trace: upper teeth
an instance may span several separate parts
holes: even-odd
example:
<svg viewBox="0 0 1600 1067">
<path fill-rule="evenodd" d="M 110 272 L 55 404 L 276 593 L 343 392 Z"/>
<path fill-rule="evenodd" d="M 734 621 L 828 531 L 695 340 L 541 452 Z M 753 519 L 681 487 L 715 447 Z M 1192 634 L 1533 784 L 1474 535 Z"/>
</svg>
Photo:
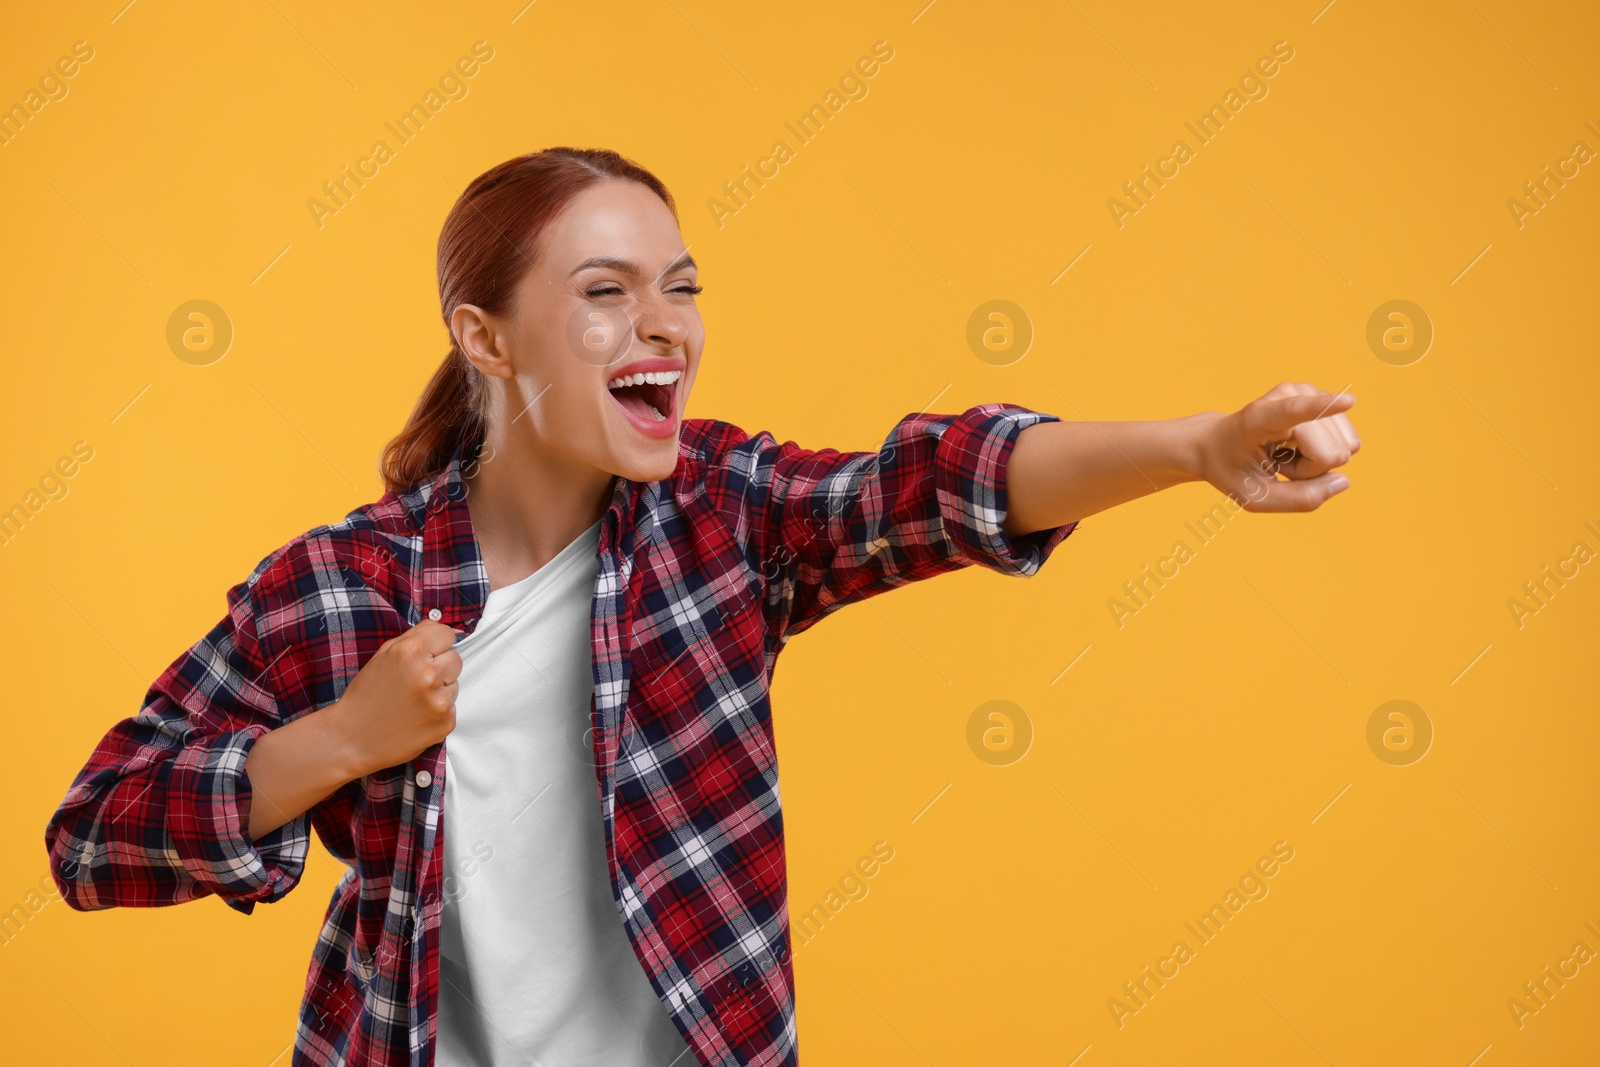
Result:
<svg viewBox="0 0 1600 1067">
<path fill-rule="evenodd" d="M 680 377 L 682 372 L 678 370 L 638 373 L 613 379 L 608 384 L 608 389 L 617 389 L 642 384 L 670 385 L 676 382 Z"/>
</svg>

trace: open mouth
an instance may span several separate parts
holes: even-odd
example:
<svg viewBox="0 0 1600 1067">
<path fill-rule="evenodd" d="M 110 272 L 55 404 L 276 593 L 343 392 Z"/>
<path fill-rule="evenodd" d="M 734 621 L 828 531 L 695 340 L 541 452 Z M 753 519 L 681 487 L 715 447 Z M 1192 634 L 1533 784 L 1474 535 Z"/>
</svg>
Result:
<svg viewBox="0 0 1600 1067">
<path fill-rule="evenodd" d="M 609 393 L 625 411 L 637 421 L 646 424 L 669 422 L 675 416 L 675 389 L 682 372 L 677 370 L 638 373 L 612 379 L 608 384 Z"/>
</svg>

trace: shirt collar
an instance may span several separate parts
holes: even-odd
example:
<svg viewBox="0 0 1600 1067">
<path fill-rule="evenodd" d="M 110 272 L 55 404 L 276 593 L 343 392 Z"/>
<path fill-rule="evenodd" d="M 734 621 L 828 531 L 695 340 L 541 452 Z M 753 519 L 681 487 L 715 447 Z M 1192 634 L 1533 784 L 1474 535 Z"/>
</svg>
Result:
<svg viewBox="0 0 1600 1067">
<path fill-rule="evenodd" d="M 470 629 L 481 614 L 489 593 L 487 573 L 471 523 L 463 467 L 474 461 L 478 445 L 457 445 L 445 467 L 432 478 L 414 487 L 402 498 L 422 539 L 420 570 L 415 583 L 416 622 L 427 617 L 430 610 L 438 607 L 443 623 Z M 618 476 L 614 482 L 611 500 L 601 520 L 599 551 L 630 555 L 639 536 L 649 537 L 650 500 L 659 492 L 660 483 L 640 483 Z"/>
</svg>

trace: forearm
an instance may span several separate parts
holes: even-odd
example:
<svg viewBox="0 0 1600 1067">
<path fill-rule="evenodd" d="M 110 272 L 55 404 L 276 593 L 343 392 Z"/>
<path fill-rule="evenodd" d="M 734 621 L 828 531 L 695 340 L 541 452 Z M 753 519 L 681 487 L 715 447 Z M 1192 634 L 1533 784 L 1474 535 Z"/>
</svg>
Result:
<svg viewBox="0 0 1600 1067">
<path fill-rule="evenodd" d="M 335 721 L 336 703 L 301 717 L 257 738 L 247 757 L 244 768 L 252 790 L 249 832 L 253 842 L 292 820 L 348 782 L 363 775 Z"/>
<path fill-rule="evenodd" d="M 1202 432 L 1222 415 L 1208 412 L 1170 420 L 1112 422 L 1051 422 L 1034 424 L 1019 432 L 1007 465 L 1007 514 L 1001 528 L 1011 537 L 1063 525 L 1180 483 L 1202 479 L 1200 445 Z"/>
</svg>

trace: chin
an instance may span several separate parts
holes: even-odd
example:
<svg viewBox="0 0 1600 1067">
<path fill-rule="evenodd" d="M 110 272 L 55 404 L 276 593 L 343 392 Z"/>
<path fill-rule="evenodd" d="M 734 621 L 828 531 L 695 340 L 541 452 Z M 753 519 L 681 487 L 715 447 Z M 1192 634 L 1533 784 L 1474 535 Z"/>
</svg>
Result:
<svg viewBox="0 0 1600 1067">
<path fill-rule="evenodd" d="M 678 455 L 678 441 L 676 434 L 671 438 L 655 442 L 647 449 L 629 449 L 630 455 L 618 457 L 618 461 L 612 466 L 612 473 L 636 482 L 647 482 L 664 480 L 672 474 L 676 466 Z"/>
</svg>

